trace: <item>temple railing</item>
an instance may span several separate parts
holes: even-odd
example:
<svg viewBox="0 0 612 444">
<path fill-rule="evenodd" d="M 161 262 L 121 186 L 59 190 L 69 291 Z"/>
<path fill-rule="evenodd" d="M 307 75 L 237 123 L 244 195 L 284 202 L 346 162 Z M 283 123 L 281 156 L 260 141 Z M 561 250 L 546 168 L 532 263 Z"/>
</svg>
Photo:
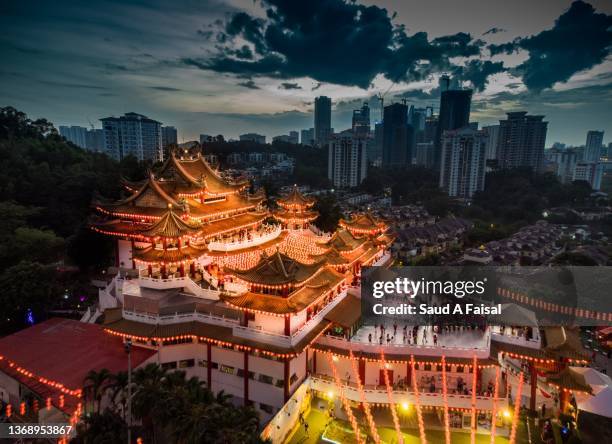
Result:
<svg viewBox="0 0 612 444">
<path fill-rule="evenodd" d="M 123 309 L 123 317 L 129 320 L 151 324 L 156 324 L 163 325 L 174 324 L 184 322 L 196 321 L 233 328 L 239 324 L 239 320 L 234 318 L 230 318 L 197 311 L 170 314 L 168 315 L 161 315 L 154 313 L 148 313 Z"/>
<path fill-rule="evenodd" d="M 291 339 L 291 345 L 295 345 L 301 341 L 315 326 L 319 324 L 324 317 L 336 306 L 345 298 L 347 294 L 347 290 L 345 289 L 340 293 L 329 303 L 322 309 L 317 313 L 296 331 L 292 334 Z"/>
<path fill-rule="evenodd" d="M 460 347 L 437 345 L 419 345 L 397 344 L 389 344 L 369 343 L 353 340 L 349 341 L 342 337 L 327 335 L 321 336 L 317 341 L 318 344 L 344 349 L 349 349 L 355 352 L 378 353 L 382 350 L 387 354 L 399 354 L 440 357 L 444 355 L 447 357 L 472 357 L 475 355 L 480 359 L 485 359 L 489 357 L 490 353 L 490 344 L 491 336 L 488 330 L 482 347 Z"/>
<path fill-rule="evenodd" d="M 318 374 L 311 375 L 308 381 L 311 389 L 329 396 L 330 392 L 337 396 L 337 387 L 332 377 L 325 375 Z M 375 387 L 371 385 L 365 385 L 364 390 L 366 401 L 370 403 L 385 404 L 389 403 L 387 392 L 385 386 Z M 421 405 L 437 407 L 444 407 L 444 399 L 442 393 L 435 392 L 431 393 L 427 391 L 419 391 L 419 401 Z M 456 408 L 471 409 L 472 395 L 447 394 L 448 404 L 448 408 Z M 393 390 L 393 399 L 397 404 L 408 403 L 410 406 L 415 404 L 414 392 L 405 390 Z M 352 401 L 359 403 L 361 402 L 359 391 L 354 383 L 348 383 L 343 380 L 343 392 L 345 397 Z M 481 410 L 492 410 L 494 397 L 490 396 L 476 396 L 476 409 Z M 506 398 L 498 398 L 498 409 L 502 409 L 506 408 L 508 404 Z"/>
<path fill-rule="evenodd" d="M 235 241 L 231 240 L 225 241 L 213 241 L 208 244 L 208 249 L 212 251 L 233 251 L 247 248 L 263 244 L 276 238 L 280 235 L 282 230 L 279 224 L 266 233 L 254 235 L 251 239 L 247 239 Z"/>
<path fill-rule="evenodd" d="M 381 257 L 371 264 L 373 266 L 382 266 L 386 264 L 390 259 L 391 258 L 391 254 L 389 252 L 385 252 Z"/>
<path fill-rule="evenodd" d="M 524 336 L 518 335 L 510 335 L 499 332 L 495 330 L 498 327 L 492 327 L 492 331 L 491 336 L 494 341 L 507 344 L 512 344 L 534 349 L 541 349 L 541 340 L 539 336 L 529 339 Z"/>
</svg>

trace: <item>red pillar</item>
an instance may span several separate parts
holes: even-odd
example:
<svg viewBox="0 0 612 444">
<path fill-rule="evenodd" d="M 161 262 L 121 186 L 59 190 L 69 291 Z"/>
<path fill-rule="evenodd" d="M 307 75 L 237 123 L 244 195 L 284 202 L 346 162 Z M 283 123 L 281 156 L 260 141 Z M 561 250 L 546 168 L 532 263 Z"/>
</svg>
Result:
<svg viewBox="0 0 612 444">
<path fill-rule="evenodd" d="M 359 375 L 362 385 L 365 385 L 366 377 L 366 361 L 362 359 L 359 359 L 358 364 Z"/>
<path fill-rule="evenodd" d="M 313 367 L 312 371 L 314 375 L 315 374 L 317 373 L 317 351 L 315 350 L 313 350 Z"/>
<path fill-rule="evenodd" d="M 180 275 L 181 277 L 185 277 L 185 268 L 184 263 L 181 263 L 179 269 Z"/>
<path fill-rule="evenodd" d="M 285 358 L 284 363 L 284 400 L 286 403 L 289 399 L 290 395 L 290 358 Z"/>
<path fill-rule="evenodd" d="M 248 359 L 249 353 L 248 351 L 244 351 L 244 404 L 246 406 L 250 405 L 249 404 L 249 366 Z"/>
<path fill-rule="evenodd" d="M 290 331 L 290 315 L 285 315 L 284 319 L 285 319 L 284 333 L 286 336 L 290 336 L 291 332 Z"/>
<path fill-rule="evenodd" d="M 533 362 L 530 365 L 530 382 L 531 386 L 530 397 L 530 411 L 536 411 L 536 399 L 537 377 L 537 373 L 536 368 Z"/>
<path fill-rule="evenodd" d="M 411 364 L 410 361 L 406 361 L 407 381 L 407 386 L 409 387 L 411 386 L 412 376 L 411 374 L 412 370 Z"/>
<path fill-rule="evenodd" d="M 307 347 L 305 350 L 305 377 L 308 375 L 309 371 L 308 366 L 309 354 L 309 350 Z"/>
<path fill-rule="evenodd" d="M 131 243 L 132 261 L 132 269 L 136 269 L 136 266 L 134 258 L 133 260 L 134 250 L 134 241 L 132 238 Z"/>
<path fill-rule="evenodd" d="M 207 385 L 209 390 L 212 390 L 212 355 L 211 344 L 207 342 Z"/>
</svg>

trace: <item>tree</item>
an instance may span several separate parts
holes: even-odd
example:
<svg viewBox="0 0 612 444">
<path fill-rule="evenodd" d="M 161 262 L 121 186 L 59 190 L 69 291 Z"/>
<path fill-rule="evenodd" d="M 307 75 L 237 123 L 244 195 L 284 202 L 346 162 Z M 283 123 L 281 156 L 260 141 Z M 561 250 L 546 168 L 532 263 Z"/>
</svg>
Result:
<svg viewBox="0 0 612 444">
<path fill-rule="evenodd" d="M 318 228 L 325 232 L 333 232 L 338 226 L 339 219 L 343 216 L 334 193 L 327 193 L 320 196 L 319 195 L 313 209 L 320 213 L 314 223 Z"/>
<path fill-rule="evenodd" d="M 111 379 L 111 373 L 106 369 L 101 369 L 100 371 L 90 370 L 85 378 L 84 385 L 84 391 L 87 399 L 91 401 L 93 409 L 95 409 L 95 413 L 100 413 L 102 399 Z"/>
<path fill-rule="evenodd" d="M 110 444 L 123 443 L 127 441 L 127 425 L 123 418 L 113 410 L 106 409 L 101 413 L 96 412 L 81 416 L 81 422 L 77 424 L 76 431 L 76 436 L 71 440 L 71 444 Z"/>
</svg>

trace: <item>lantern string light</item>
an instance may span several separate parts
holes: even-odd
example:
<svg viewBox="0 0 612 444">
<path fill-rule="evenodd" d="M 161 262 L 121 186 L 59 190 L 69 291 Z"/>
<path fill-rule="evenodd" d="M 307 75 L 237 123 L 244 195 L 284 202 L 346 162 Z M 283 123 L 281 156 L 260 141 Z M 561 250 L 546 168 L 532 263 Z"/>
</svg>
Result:
<svg viewBox="0 0 612 444">
<path fill-rule="evenodd" d="M 442 385 L 443 393 L 444 415 L 445 439 L 445 444 L 451 444 L 450 424 L 448 404 L 447 390 L 446 369 L 446 362 L 445 355 L 442 355 L 441 359 L 442 371 Z"/>
<path fill-rule="evenodd" d="M 403 435 L 401 431 L 398 417 L 393 398 L 391 383 L 388 372 L 387 365 L 384 355 L 384 352 L 381 348 L 381 358 L 384 380 L 386 388 L 387 396 L 391 410 L 393 422 L 398 439 L 398 444 L 404 444 Z"/>
<path fill-rule="evenodd" d="M 338 390 L 341 401 L 346 412 L 350 423 L 352 427 L 355 434 L 356 440 L 358 444 L 363 444 L 364 442 L 361 436 L 359 426 L 353 413 L 349 402 L 344 395 L 343 387 L 340 379 L 338 373 L 337 369 L 333 361 L 331 353 L 326 354 L 327 359 L 333 374 L 334 379 Z"/>
<path fill-rule="evenodd" d="M 521 399 L 524 379 L 522 370 L 519 375 L 518 387 L 516 395 L 513 418 L 510 437 L 509 440 L 509 444 L 516 444 L 516 436 L 520 410 L 521 404 Z"/>
<path fill-rule="evenodd" d="M 425 429 L 420 401 L 420 398 L 416 375 L 414 355 L 410 355 L 411 375 L 412 383 L 415 399 L 415 401 L 420 437 L 421 444 L 427 444 L 426 434 Z"/>
<path fill-rule="evenodd" d="M 363 406 L 364 411 L 373 439 L 376 444 L 380 444 L 380 437 L 377 430 L 375 422 L 371 414 L 369 403 L 367 402 L 361 379 L 357 365 L 357 362 L 354 358 L 351 350 L 349 350 L 352 369 L 357 385 L 358 390 L 360 397 L 361 402 Z"/>
<path fill-rule="evenodd" d="M 476 427 L 477 429 L 476 407 L 477 380 L 478 367 L 477 364 L 477 357 L 478 356 L 474 355 L 473 360 L 473 370 L 472 387 L 471 410 L 471 434 L 470 436 L 471 444 L 476 444 Z"/>
<path fill-rule="evenodd" d="M 496 423 L 496 419 L 498 407 L 499 386 L 500 372 L 500 367 L 496 367 L 495 380 L 493 399 L 492 421 L 491 428 L 491 440 L 490 444 L 495 444 Z"/>
</svg>

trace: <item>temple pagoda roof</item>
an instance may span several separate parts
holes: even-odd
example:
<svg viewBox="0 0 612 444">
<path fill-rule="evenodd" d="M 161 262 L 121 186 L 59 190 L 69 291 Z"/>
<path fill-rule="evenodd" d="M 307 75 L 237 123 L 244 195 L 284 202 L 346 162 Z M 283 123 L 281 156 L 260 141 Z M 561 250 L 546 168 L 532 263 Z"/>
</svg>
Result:
<svg viewBox="0 0 612 444">
<path fill-rule="evenodd" d="M 295 260 L 277 250 L 275 253 L 269 256 L 263 254 L 258 264 L 249 269 L 245 270 L 226 269 L 226 272 L 244 281 L 251 283 L 272 286 L 288 284 L 298 284 L 307 280 L 314 275 L 321 266 L 321 262 L 310 264 L 304 264 Z"/>
<path fill-rule="evenodd" d="M 216 171 L 209 165 L 200 152 L 198 152 L 194 155 L 191 154 L 187 156 L 181 157 L 172 156 L 177 167 L 182 173 L 191 178 L 192 181 L 203 184 L 206 193 L 212 195 L 222 195 L 235 193 L 243 189 L 247 183 L 246 181 L 234 184 L 227 181 Z"/>
<path fill-rule="evenodd" d="M 310 256 L 317 262 L 320 261 L 324 261 L 328 264 L 333 266 L 350 265 L 359 260 L 362 264 L 367 262 L 378 253 L 379 248 L 369 241 L 360 245 L 356 248 L 350 251 L 341 252 L 337 248 L 333 247 L 326 251 L 318 255 L 314 255 Z"/>
<path fill-rule="evenodd" d="M 316 199 L 304 196 L 298 189 L 297 185 L 294 186 L 289 194 L 277 200 L 278 205 L 282 207 L 287 209 L 304 208 L 308 208 L 314 205 Z"/>
<path fill-rule="evenodd" d="M 388 227 L 386 223 L 376 218 L 369 212 L 367 212 L 354 215 L 349 220 L 341 219 L 339 222 L 340 226 L 356 233 L 369 233 L 376 232 L 380 233 L 386 231 Z"/>
<path fill-rule="evenodd" d="M 201 256 L 206 250 L 191 246 L 187 246 L 179 248 L 163 249 L 157 249 L 150 246 L 143 249 L 134 248 L 133 255 L 134 260 L 151 264 L 157 264 L 161 263 L 166 264 L 176 264 L 187 261 L 193 260 Z"/>
<path fill-rule="evenodd" d="M 573 391 L 577 391 L 589 393 L 592 393 L 592 388 L 586 381 L 584 375 L 571 369 L 570 367 L 565 367 L 562 371 L 555 375 L 548 376 L 547 381 L 548 383 L 558 387 Z"/>
<path fill-rule="evenodd" d="M 350 251 L 354 250 L 366 242 L 368 240 L 364 237 L 356 237 L 349 231 L 345 229 L 338 229 L 332 236 L 330 239 L 319 243 L 321 245 L 336 249 L 336 250 L 341 252 L 346 251 Z"/>
<path fill-rule="evenodd" d="M 315 219 L 319 216 L 318 212 L 310 210 L 298 211 L 293 211 L 282 208 L 273 212 L 273 216 L 282 221 L 294 220 L 305 221 L 303 222 L 311 221 Z"/>
<path fill-rule="evenodd" d="M 305 284 L 285 297 L 283 296 L 249 292 L 236 296 L 223 295 L 222 299 L 229 304 L 233 306 L 244 310 L 271 313 L 280 315 L 299 312 L 305 309 L 345 280 L 345 276 L 329 267 L 322 267 Z"/>
<path fill-rule="evenodd" d="M 188 222 L 182 219 L 173 211 L 173 207 L 170 205 L 163 216 L 149 227 L 141 231 L 141 234 L 147 237 L 153 238 L 157 237 L 170 238 L 176 238 L 188 235 L 193 235 L 200 231 L 200 227 L 198 223 Z"/>
</svg>

